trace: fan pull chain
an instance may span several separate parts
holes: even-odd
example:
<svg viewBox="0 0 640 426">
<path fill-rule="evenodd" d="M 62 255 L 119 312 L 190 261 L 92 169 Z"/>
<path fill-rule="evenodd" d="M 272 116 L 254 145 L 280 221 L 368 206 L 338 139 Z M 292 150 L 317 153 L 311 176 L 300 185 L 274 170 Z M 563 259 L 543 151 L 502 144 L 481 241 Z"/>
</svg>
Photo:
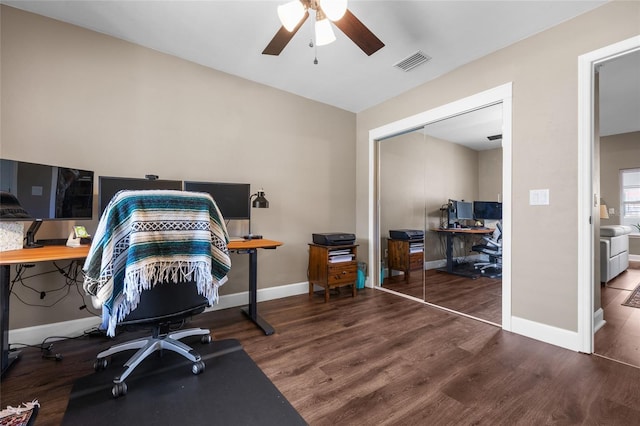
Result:
<svg viewBox="0 0 640 426">
<path fill-rule="evenodd" d="M 317 53 L 317 44 L 316 46 L 313 42 L 313 39 L 311 39 L 309 43 L 309 47 L 311 48 L 315 48 L 315 50 L 314 55 L 315 55 L 313 63 L 316 65 L 318 64 Z"/>
<path fill-rule="evenodd" d="M 309 47 L 312 47 L 316 49 L 314 49 L 314 53 L 315 57 L 313 59 L 313 63 L 316 65 L 318 65 L 318 46 L 314 44 L 313 43 L 313 39 L 309 40 Z"/>
</svg>

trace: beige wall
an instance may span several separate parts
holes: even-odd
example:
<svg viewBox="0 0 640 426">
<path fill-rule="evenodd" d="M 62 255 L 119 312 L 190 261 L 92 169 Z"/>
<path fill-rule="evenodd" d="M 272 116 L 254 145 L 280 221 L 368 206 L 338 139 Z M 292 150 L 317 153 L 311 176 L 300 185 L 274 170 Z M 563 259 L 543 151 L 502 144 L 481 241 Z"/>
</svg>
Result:
<svg viewBox="0 0 640 426">
<path fill-rule="evenodd" d="M 357 121 L 357 235 L 366 235 L 368 227 L 368 135 L 370 130 L 395 121 L 509 82 L 513 82 L 512 163 L 512 315 L 567 330 L 577 331 L 578 315 L 578 226 L 578 153 L 577 106 L 578 57 L 582 54 L 640 34 L 640 2 L 621 2 L 615 1 L 544 32 L 470 63 L 420 87 L 358 114 Z M 550 206 L 529 206 L 528 201 L 529 189 L 549 188 Z"/>
<path fill-rule="evenodd" d="M 487 201 L 502 201 L 502 191 L 503 175 L 502 171 L 503 159 L 503 151 L 501 147 L 496 149 L 478 151 L 478 200 Z"/>
<path fill-rule="evenodd" d="M 610 215 L 609 219 L 601 219 L 601 224 L 605 225 L 620 224 L 620 169 L 640 168 L 640 132 L 633 132 L 624 134 L 601 137 L 600 142 L 601 194 L 608 208 L 615 208 L 615 215 Z M 635 255 L 640 255 L 640 238 L 632 237 L 629 242 L 630 244 L 630 254 Z"/>
<path fill-rule="evenodd" d="M 97 175 L 139 177 L 151 173 L 167 179 L 237 182 L 250 183 L 254 191 L 263 187 L 270 202 L 269 210 L 254 210 L 252 231 L 285 242 L 277 251 L 260 251 L 258 285 L 262 288 L 307 281 L 307 246 L 313 232 L 355 231 L 355 114 L 296 96 L 103 35 L 8 7 L 1 6 L 1 156 L 6 158 L 94 170 Z M 86 315 L 79 307 L 83 302 L 72 288 L 73 296 L 66 298 L 54 308 L 27 307 L 12 297 L 10 328 L 15 328 L 66 320 Z M 234 255 L 230 280 L 222 289 L 222 294 L 247 291 L 247 256 Z M 66 238 L 72 222 L 45 223 L 38 236 L 42 238 Z M 31 279 L 28 283 L 50 290 L 65 283 L 56 273 L 41 279 Z M 40 301 L 36 294 L 17 284 L 15 290 L 34 304 L 53 302 L 53 294 Z M 96 220 L 85 224 L 92 233 L 97 224 Z M 44 263 L 34 270 L 51 270 L 52 266 Z"/>
</svg>

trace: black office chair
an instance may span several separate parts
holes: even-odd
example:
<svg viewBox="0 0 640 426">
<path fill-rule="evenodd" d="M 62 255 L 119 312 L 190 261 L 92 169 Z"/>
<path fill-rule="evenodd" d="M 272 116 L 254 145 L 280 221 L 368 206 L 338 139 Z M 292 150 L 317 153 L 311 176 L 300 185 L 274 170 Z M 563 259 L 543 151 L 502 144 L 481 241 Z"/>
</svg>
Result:
<svg viewBox="0 0 640 426">
<path fill-rule="evenodd" d="M 483 238 L 484 244 L 480 244 L 472 246 L 472 251 L 482 253 L 488 255 L 488 261 L 482 261 L 474 263 L 474 267 L 482 273 L 480 274 L 493 278 L 497 278 L 501 277 L 502 271 L 502 226 L 500 222 L 497 222 L 494 232 L 490 236 L 484 236 Z"/>
<path fill-rule="evenodd" d="M 203 344 L 211 341 L 209 330 L 200 328 L 175 331 L 176 325 L 201 312 L 217 299 L 217 288 L 224 282 L 231 265 L 227 247 L 228 237 L 224 221 L 210 194 L 162 190 L 145 191 L 122 191 L 116 194 L 107 207 L 99 222 L 84 268 L 85 274 L 84 289 L 103 307 L 103 326 L 109 336 L 115 336 L 116 326 L 137 325 L 152 325 L 152 336 L 116 345 L 99 353 L 94 364 L 96 370 L 107 368 L 109 356 L 123 351 L 137 349 L 136 353 L 125 363 L 122 373 L 113 380 L 112 395 L 117 398 L 128 393 L 125 380 L 142 361 L 155 352 L 165 350 L 176 352 L 192 362 L 192 374 L 200 374 L 206 367 L 198 353 L 179 339 L 199 335 Z"/>
<path fill-rule="evenodd" d="M 129 350 L 138 350 L 126 362 L 120 375 L 116 376 L 113 381 L 112 394 L 115 398 L 127 394 L 127 387 L 125 380 L 139 364 L 156 351 L 168 350 L 178 353 L 193 363 L 191 370 L 193 374 L 201 374 L 205 369 L 205 365 L 200 356 L 194 349 L 179 340 L 193 336 L 201 336 L 201 343 L 211 343 L 210 329 L 194 328 L 172 331 L 174 327 L 183 324 L 185 320 L 204 311 L 209 305 L 209 300 L 198 293 L 196 283 L 190 282 L 156 284 L 152 290 L 142 292 L 138 307 L 117 324 L 122 327 L 133 326 L 151 326 L 153 331 L 151 336 L 130 341 L 115 345 L 106 350 L 99 353 L 94 364 L 94 369 L 98 371 L 106 368 L 109 363 L 109 357 L 117 353 Z"/>
</svg>

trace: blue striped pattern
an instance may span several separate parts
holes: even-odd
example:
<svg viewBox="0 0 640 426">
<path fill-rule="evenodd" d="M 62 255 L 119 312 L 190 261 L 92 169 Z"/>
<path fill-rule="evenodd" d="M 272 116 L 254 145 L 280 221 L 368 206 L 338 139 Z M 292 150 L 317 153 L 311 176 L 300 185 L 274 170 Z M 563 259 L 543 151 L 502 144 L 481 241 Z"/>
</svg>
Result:
<svg viewBox="0 0 640 426">
<path fill-rule="evenodd" d="M 227 247 L 228 235 L 224 221 L 215 203 L 209 194 L 168 190 L 148 190 L 144 191 L 120 191 L 111 201 L 101 217 L 90 251 L 83 268 L 85 272 L 84 289 L 102 304 L 105 316 L 108 320 L 108 335 L 112 336 L 115 331 L 115 325 L 137 306 L 142 291 L 151 288 L 159 282 L 197 281 L 199 293 L 208 298 L 212 305 L 218 298 L 218 288 L 225 280 L 231 265 Z"/>
</svg>

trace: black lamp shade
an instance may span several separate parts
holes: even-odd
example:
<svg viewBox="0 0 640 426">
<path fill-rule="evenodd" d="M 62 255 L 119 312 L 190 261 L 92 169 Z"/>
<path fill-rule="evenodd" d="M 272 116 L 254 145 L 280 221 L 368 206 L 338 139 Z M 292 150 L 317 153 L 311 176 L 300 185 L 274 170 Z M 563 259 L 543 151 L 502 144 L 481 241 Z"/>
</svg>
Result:
<svg viewBox="0 0 640 426">
<path fill-rule="evenodd" d="M 253 194 L 256 198 L 252 201 L 252 207 L 257 208 L 268 208 L 269 206 L 269 202 L 264 196 L 264 191 L 258 191 L 257 194 Z"/>
</svg>

